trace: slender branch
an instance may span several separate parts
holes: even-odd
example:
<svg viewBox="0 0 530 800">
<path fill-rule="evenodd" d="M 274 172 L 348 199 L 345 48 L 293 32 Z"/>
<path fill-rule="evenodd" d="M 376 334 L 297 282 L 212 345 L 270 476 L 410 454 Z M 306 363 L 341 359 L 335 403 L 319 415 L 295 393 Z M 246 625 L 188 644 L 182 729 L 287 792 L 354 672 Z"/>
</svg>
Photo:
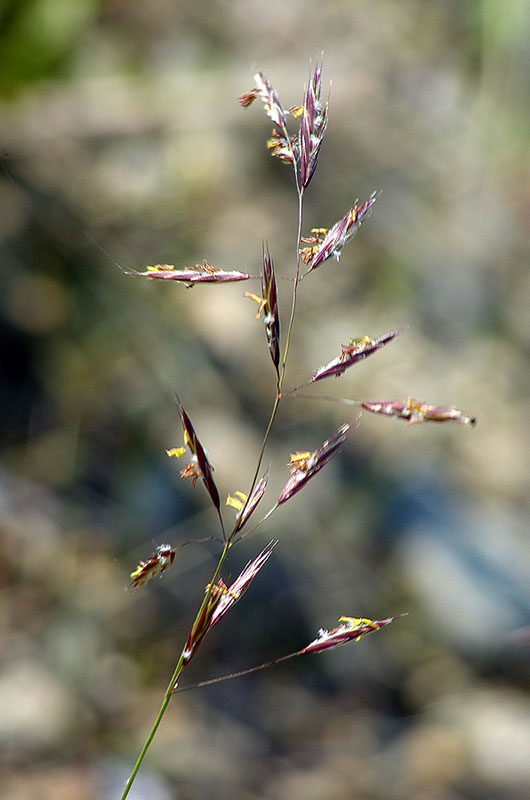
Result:
<svg viewBox="0 0 530 800">
<path fill-rule="evenodd" d="M 299 394 L 297 390 L 299 388 L 303 388 L 304 384 L 301 385 L 301 386 L 282 394 L 282 398 L 314 400 L 332 402 L 360 407 L 362 406 L 362 401 L 348 398 L 340 398 L 324 395 Z"/>
<path fill-rule="evenodd" d="M 293 329 L 297 298 L 297 290 L 300 279 L 301 256 L 300 255 L 300 239 L 302 230 L 303 214 L 303 202 L 304 190 L 298 186 L 298 177 L 297 180 L 298 202 L 298 217 L 296 247 L 296 269 L 293 287 L 291 310 L 290 318 L 288 326 L 278 385 L 279 394 L 281 395 L 287 360 L 292 330 Z"/>
<path fill-rule="evenodd" d="M 236 678 L 273 666 L 302 654 L 300 650 L 277 658 L 265 663 L 222 676 L 202 681 L 188 686 L 176 688 L 172 694 L 175 694 L 217 683 L 231 679 Z"/>
</svg>

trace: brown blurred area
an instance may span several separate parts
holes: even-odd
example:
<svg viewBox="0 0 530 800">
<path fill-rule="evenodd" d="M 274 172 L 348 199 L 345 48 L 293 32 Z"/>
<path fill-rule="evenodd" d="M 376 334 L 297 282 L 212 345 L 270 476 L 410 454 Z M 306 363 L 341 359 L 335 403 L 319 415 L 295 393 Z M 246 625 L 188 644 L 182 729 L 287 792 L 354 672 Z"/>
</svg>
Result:
<svg viewBox="0 0 530 800">
<path fill-rule="evenodd" d="M 2 350 L 0 508 L 0 795 L 3 800 L 108 800 L 118 797 L 152 723 L 218 552 L 212 543 L 183 549 L 164 579 L 127 593 L 129 572 L 158 545 L 216 534 L 216 520 L 203 487 L 183 484 L 164 449 L 182 444 L 173 393 L 177 390 L 213 463 L 220 494 L 247 489 L 276 390 L 257 309 L 242 294 L 260 284 L 185 287 L 131 278 L 118 269 L 142 269 L 148 264 L 210 264 L 259 274 L 262 240 L 268 241 L 279 276 L 293 275 L 297 204 L 289 168 L 271 159 L 264 145 L 272 127 L 261 108 L 241 109 L 236 98 L 253 86 L 253 70 L 263 69 L 287 108 L 300 103 L 310 61 L 324 52 L 324 83 L 332 82 L 329 129 L 306 201 L 304 232 L 336 222 L 358 198 L 383 190 L 372 215 L 339 260 L 321 266 L 301 285 L 288 383 L 295 386 L 336 355 L 349 338 L 404 328 L 394 343 L 314 393 L 365 400 L 420 399 L 477 414 L 478 426 L 411 426 L 366 414 L 340 456 L 254 535 L 232 551 L 224 576 L 227 581 L 273 537 L 280 543 L 244 598 L 212 633 L 182 678 L 182 685 L 244 668 L 303 646 L 342 614 L 380 618 L 408 610 L 408 616 L 361 642 L 174 698 L 130 797 L 139 800 L 298 800 L 522 800 L 530 795 L 530 564 L 528 542 L 528 410 L 530 8 L 524 0 L 279 2 L 136 0 L 5 0 L 0 6 L 0 325 Z M 285 402 L 266 456 L 272 474 L 265 511 L 286 481 L 289 452 L 314 449 L 352 414 L 347 406 L 299 399 Z M 286 328 L 290 283 L 280 280 L 280 301 Z"/>
</svg>

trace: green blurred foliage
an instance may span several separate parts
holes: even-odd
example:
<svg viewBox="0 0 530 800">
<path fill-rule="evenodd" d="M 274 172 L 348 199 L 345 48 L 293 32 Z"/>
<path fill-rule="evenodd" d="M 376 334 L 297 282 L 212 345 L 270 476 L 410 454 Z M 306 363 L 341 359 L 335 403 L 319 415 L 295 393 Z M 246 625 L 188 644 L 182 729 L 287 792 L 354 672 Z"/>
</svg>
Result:
<svg viewBox="0 0 530 800">
<path fill-rule="evenodd" d="M 12 97 L 25 86 L 47 78 L 57 78 L 65 74 L 69 58 L 79 42 L 87 25 L 94 24 L 97 10 L 103 4 L 97 0 L 10 0 L 4 0 L 0 9 L 0 60 L 2 67 L 1 91 L 4 96 Z"/>
</svg>

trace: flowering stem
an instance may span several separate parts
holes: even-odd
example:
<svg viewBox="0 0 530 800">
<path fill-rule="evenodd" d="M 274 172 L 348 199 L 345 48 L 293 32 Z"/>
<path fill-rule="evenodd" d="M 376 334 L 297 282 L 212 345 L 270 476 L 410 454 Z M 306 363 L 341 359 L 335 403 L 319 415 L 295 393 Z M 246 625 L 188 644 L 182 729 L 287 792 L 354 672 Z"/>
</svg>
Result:
<svg viewBox="0 0 530 800">
<path fill-rule="evenodd" d="M 258 458 L 257 465 L 247 497 L 248 502 L 257 481 L 265 450 L 278 410 L 282 394 L 282 387 L 285 373 L 290 341 L 296 309 L 297 293 L 297 288 L 300 281 L 300 269 L 301 261 L 299 247 L 302 228 L 303 206 L 303 188 L 299 187 L 298 177 L 295 168 L 295 175 L 298 198 L 298 220 L 296 246 L 296 269 L 293 284 L 291 311 L 286 337 L 283 357 L 277 383 L 277 392 Z M 165 693 L 164 698 L 154 723 L 141 750 L 135 765 L 129 777 L 120 800 L 125 800 L 130 790 L 150 745 L 154 738 L 171 699 L 176 690 L 179 678 L 187 663 L 184 645 L 176 666 Z M 223 549 L 203 600 L 192 625 L 191 632 L 198 627 L 212 592 L 213 588 L 232 543 L 237 529 L 237 521 L 227 537 L 219 510 L 218 514 L 224 541 Z M 293 653 L 286 656 L 281 657 L 269 663 L 234 674 L 228 677 L 235 677 L 270 666 L 293 657 L 299 653 Z M 204 685 L 220 679 L 209 680 L 197 685 Z M 276 508 L 277 503 L 270 513 Z"/>
<path fill-rule="evenodd" d="M 124 800 L 127 797 L 149 747 L 155 735 L 171 699 L 177 685 L 178 680 L 186 664 L 185 659 L 185 646 L 182 651 L 165 693 L 164 698 L 154 723 L 148 735 L 132 771 L 128 779 L 123 793 L 120 800 Z M 230 548 L 230 544 L 227 540 L 224 544 L 222 552 L 201 605 L 197 613 L 191 629 L 192 630 L 198 625 L 211 594 L 215 583 L 219 575 L 222 566 Z"/>
</svg>

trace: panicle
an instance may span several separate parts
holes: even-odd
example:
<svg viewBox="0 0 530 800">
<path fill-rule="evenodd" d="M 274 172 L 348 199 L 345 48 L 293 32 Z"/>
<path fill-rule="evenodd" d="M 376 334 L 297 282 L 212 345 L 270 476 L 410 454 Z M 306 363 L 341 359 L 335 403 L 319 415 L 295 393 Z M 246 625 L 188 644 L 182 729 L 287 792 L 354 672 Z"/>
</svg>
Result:
<svg viewBox="0 0 530 800">
<path fill-rule="evenodd" d="M 353 429 L 357 427 L 358 421 L 352 426 L 346 424 L 340 427 L 335 434 L 323 443 L 321 447 L 312 452 L 300 452 L 291 455 L 290 467 L 291 475 L 278 500 L 278 505 L 284 503 L 302 489 L 305 484 L 324 467 L 344 443 Z"/>
<path fill-rule="evenodd" d="M 299 162 L 300 184 L 302 188 L 308 187 L 317 165 L 319 152 L 326 131 L 329 99 L 323 107 L 321 100 L 321 88 L 322 62 L 317 60 L 314 71 L 305 91 L 299 135 Z"/>
<path fill-rule="evenodd" d="M 163 544 L 158 546 L 153 554 L 145 561 L 140 561 L 138 567 L 130 575 L 131 581 L 130 588 L 138 588 L 142 586 L 158 574 L 162 576 L 165 572 L 173 563 L 175 556 L 175 549 L 168 544 Z"/>
<path fill-rule="evenodd" d="M 312 376 L 311 381 L 315 382 L 324 378 L 332 376 L 338 377 L 343 374 L 346 369 L 371 355 L 376 352 L 399 335 L 400 330 L 392 330 L 374 339 L 367 336 L 354 339 L 350 339 L 348 345 L 341 345 L 341 354 L 336 358 L 327 364 L 319 368 Z"/>
<path fill-rule="evenodd" d="M 197 264 L 192 267 L 176 268 L 172 265 L 165 265 L 147 266 L 145 272 L 132 272 L 131 274 L 148 278 L 152 280 L 166 280 L 182 282 L 189 287 L 197 283 L 217 283 L 241 281 L 249 279 L 251 276 L 247 273 L 236 270 L 226 270 L 219 268 L 214 268 L 204 259 L 202 265 Z"/>
<path fill-rule="evenodd" d="M 406 401 L 395 400 L 391 401 L 368 401 L 361 404 L 363 408 L 373 413 L 391 416 L 405 420 L 406 426 L 426 421 L 441 422 L 456 422 L 475 426 L 477 421 L 476 417 L 467 415 L 458 409 L 437 406 L 418 401 L 409 396 Z"/>
<path fill-rule="evenodd" d="M 392 622 L 397 617 L 391 617 L 381 620 L 372 620 L 365 618 L 360 618 L 341 616 L 338 621 L 339 625 L 330 631 L 324 629 L 320 629 L 318 637 L 301 650 L 299 654 L 307 654 L 320 652 L 348 642 L 358 640 L 367 634 L 376 631 Z"/>
<path fill-rule="evenodd" d="M 309 265 L 309 272 L 316 268 L 332 256 L 338 261 L 345 245 L 354 237 L 362 223 L 367 217 L 379 194 L 375 191 L 366 202 L 359 206 L 355 204 L 344 217 L 336 222 L 331 229 L 313 229 L 315 236 L 308 238 L 302 238 L 301 241 L 313 245 L 308 248 L 301 248 L 300 252 L 305 263 Z"/>
</svg>

